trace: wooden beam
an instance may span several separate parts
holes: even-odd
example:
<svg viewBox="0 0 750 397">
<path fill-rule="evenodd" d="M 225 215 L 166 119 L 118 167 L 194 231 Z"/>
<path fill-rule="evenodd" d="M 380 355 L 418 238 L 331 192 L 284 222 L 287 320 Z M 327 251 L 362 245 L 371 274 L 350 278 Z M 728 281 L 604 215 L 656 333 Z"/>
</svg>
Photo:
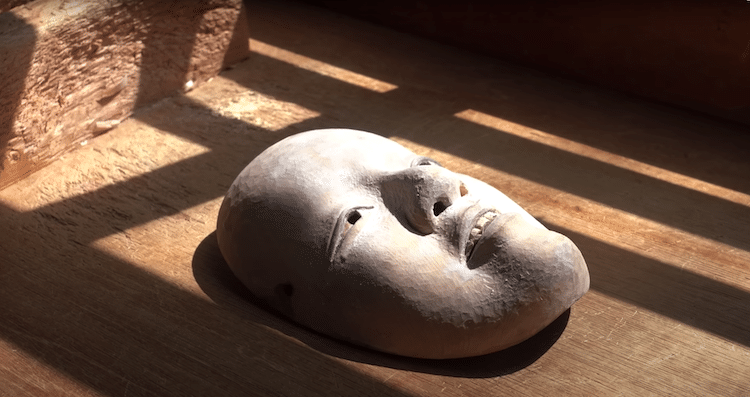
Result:
<svg viewBox="0 0 750 397">
<path fill-rule="evenodd" d="M 40 168 L 94 136 L 104 133 L 132 114 L 134 108 L 148 104 L 177 92 L 188 90 L 216 75 L 225 66 L 248 56 L 247 24 L 242 0 L 144 1 L 109 0 L 105 1 L 88 0 L 82 1 L 48 0 L 28 3 L 0 15 L 0 144 L 0 187 L 5 186 Z"/>
</svg>

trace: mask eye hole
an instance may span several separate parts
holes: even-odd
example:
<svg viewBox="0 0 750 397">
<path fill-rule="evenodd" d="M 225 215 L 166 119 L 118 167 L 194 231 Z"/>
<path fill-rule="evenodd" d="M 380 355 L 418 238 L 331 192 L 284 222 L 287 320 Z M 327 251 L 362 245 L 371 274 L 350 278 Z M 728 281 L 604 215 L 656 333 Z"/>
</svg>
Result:
<svg viewBox="0 0 750 397">
<path fill-rule="evenodd" d="M 430 158 L 426 157 L 420 157 L 415 159 L 412 163 L 412 167 L 434 165 L 443 167 L 441 165 L 441 164 L 434 160 Z"/>
<path fill-rule="evenodd" d="M 361 210 L 369 210 L 375 208 L 372 206 L 358 206 L 358 207 L 346 209 L 338 216 L 334 227 L 332 231 L 328 246 L 329 260 L 333 262 L 342 243 L 348 233 L 353 226 L 363 218 Z"/>
<path fill-rule="evenodd" d="M 359 211 L 354 210 L 356 211 L 351 212 L 347 217 L 347 222 L 351 225 L 353 225 L 362 217 Z"/>
</svg>

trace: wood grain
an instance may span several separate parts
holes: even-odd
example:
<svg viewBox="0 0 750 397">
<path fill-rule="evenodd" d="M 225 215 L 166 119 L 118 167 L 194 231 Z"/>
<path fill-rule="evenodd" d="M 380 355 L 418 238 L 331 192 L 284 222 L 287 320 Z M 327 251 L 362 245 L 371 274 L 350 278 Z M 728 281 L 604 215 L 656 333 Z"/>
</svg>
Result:
<svg viewBox="0 0 750 397">
<path fill-rule="evenodd" d="M 223 67 L 247 57 L 247 26 L 242 0 L 194 0 L 178 2 L 136 1 L 92 1 L 44 0 L 22 5 L 0 15 L 0 162 L 0 187 L 6 186 L 53 161 L 59 156 L 78 147 L 79 143 L 108 130 L 132 114 L 133 110 L 184 90 L 188 81 L 192 87 L 214 77 Z"/>
<path fill-rule="evenodd" d="M 737 1 L 693 2 L 662 0 L 639 3 L 605 0 L 594 3 L 574 1 L 531 1 L 517 2 L 455 1 L 429 4 L 421 1 L 397 0 L 383 0 L 376 2 L 353 2 L 318 0 L 305 0 L 306 3 L 316 4 L 405 32 L 475 51 L 552 73 L 684 107 L 750 125 L 750 97 L 746 94 L 750 82 L 750 3 Z"/>
<path fill-rule="evenodd" d="M 311 395 L 474 396 L 579 395 L 583 396 L 750 395 L 750 162 L 750 140 L 743 129 L 693 114 L 563 80 L 297 4 L 255 2 L 250 10 L 253 41 L 263 43 L 262 52 L 191 92 L 138 111 L 133 118 L 0 193 L 0 395 L 20 396 Z M 504 191 L 549 227 L 567 234 L 581 249 L 591 270 L 592 290 L 566 314 L 531 340 L 504 352 L 472 359 L 439 361 L 404 359 L 343 344 L 294 325 L 264 308 L 232 277 L 215 246 L 215 218 L 224 192 L 240 170 L 258 153 L 285 136 L 312 128 L 337 126 L 364 129 L 385 135 L 453 169 L 484 180 Z M 347 82 L 352 73 L 371 78 Z M 338 80 L 337 70 L 349 71 Z"/>
</svg>

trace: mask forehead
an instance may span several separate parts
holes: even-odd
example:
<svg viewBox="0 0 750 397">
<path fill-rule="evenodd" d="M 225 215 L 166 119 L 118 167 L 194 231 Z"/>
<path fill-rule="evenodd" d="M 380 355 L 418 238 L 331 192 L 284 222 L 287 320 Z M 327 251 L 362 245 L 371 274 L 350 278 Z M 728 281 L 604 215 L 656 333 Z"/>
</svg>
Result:
<svg viewBox="0 0 750 397">
<path fill-rule="evenodd" d="M 237 180 L 248 189 L 257 192 L 258 196 L 269 197 L 286 202 L 290 208 L 297 206 L 299 211 L 328 218 L 332 212 L 340 212 L 340 206 L 348 204 L 357 195 L 355 191 L 368 188 L 372 181 L 376 180 L 379 175 L 408 168 L 417 155 L 393 141 L 377 135 L 360 131 L 337 129 L 311 131 L 289 137 L 272 146 L 250 163 Z"/>
<path fill-rule="evenodd" d="M 308 133 L 296 135 L 279 142 L 279 149 L 290 152 L 295 151 L 300 153 L 299 157 L 318 171 L 335 173 L 348 172 L 372 173 L 396 170 L 409 166 L 412 160 L 417 156 L 412 152 L 395 142 L 381 136 L 360 131 L 337 129 L 329 129 L 312 131 Z"/>
<path fill-rule="evenodd" d="M 254 159 L 240 174 L 231 187 L 227 195 L 226 209 L 220 215 L 220 219 L 229 218 L 228 222 L 250 239 L 261 239 L 267 242 L 267 246 L 277 248 L 276 253 L 267 253 L 270 261 L 275 254 L 281 260 L 283 245 L 289 248 L 282 256 L 289 256 L 288 262 L 293 263 L 297 255 L 290 248 L 304 246 L 316 252 L 325 252 L 335 220 L 347 206 L 364 205 L 363 197 L 374 198 L 368 182 L 383 173 L 407 167 L 417 156 L 406 148 L 381 136 L 360 131 L 337 129 L 311 131 L 289 137 L 273 145 Z M 229 217 L 230 207 L 238 207 L 232 212 L 243 216 Z M 313 255 L 308 251 L 304 255 L 319 261 L 318 255 Z"/>
<path fill-rule="evenodd" d="M 273 197 L 291 208 L 296 207 L 312 223 L 317 218 L 319 222 L 326 222 L 346 205 L 364 205 L 355 201 L 366 191 L 372 193 L 373 183 L 382 175 L 409 167 L 417 155 L 389 139 L 373 134 L 360 131 L 339 129 L 327 129 L 311 131 L 289 137 L 272 146 L 251 162 L 243 173 L 246 179 L 243 184 L 264 197 Z"/>
</svg>

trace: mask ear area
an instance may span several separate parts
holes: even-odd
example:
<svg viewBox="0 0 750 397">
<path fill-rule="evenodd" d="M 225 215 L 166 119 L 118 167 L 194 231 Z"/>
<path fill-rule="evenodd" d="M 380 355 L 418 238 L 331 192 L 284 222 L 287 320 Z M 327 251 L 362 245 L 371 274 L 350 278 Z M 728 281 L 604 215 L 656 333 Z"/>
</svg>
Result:
<svg viewBox="0 0 750 397">
<path fill-rule="evenodd" d="M 421 156 L 414 159 L 411 163 L 411 167 L 427 166 L 431 166 L 432 165 L 442 167 L 442 165 L 438 162 L 428 157 Z"/>
</svg>

